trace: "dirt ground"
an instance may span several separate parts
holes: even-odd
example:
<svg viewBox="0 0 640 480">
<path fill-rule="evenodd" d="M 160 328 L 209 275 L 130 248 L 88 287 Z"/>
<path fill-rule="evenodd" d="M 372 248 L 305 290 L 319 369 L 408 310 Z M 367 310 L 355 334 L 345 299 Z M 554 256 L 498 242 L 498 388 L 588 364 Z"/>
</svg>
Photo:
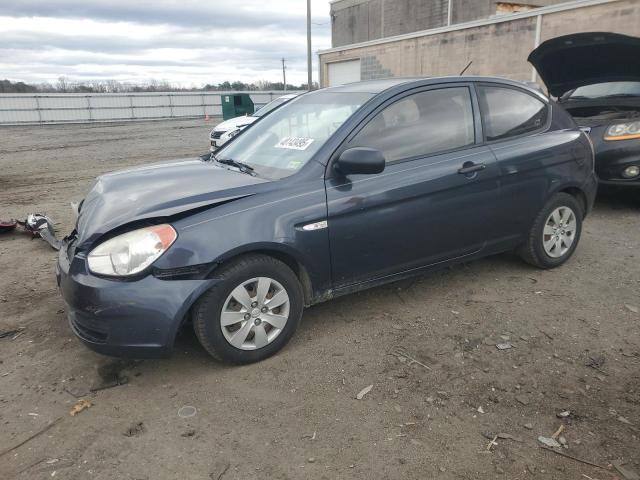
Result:
<svg viewBox="0 0 640 480">
<path fill-rule="evenodd" d="M 291 479 L 492 479 L 496 478 L 601 479 L 626 478 L 612 469 L 611 462 L 626 461 L 625 469 L 640 471 L 640 192 L 601 197 L 586 223 L 578 252 L 563 268 L 544 272 L 525 265 L 512 255 L 502 255 L 310 307 L 293 341 L 278 355 L 262 363 L 241 367 L 225 367 L 209 358 L 189 329 L 180 333 L 171 360 L 119 361 L 90 352 L 71 334 L 54 277 L 55 252 L 43 242 L 18 233 L 0 235 L 0 331 L 25 329 L 0 339 L 0 477 L 4 479 Z M 115 125 L 14 127 L 0 129 L 0 218 L 20 218 L 33 211 L 49 213 L 62 235 L 72 229 L 71 201 L 80 201 L 95 176 L 118 168 L 205 153 L 210 124 L 200 120 Z M 541 448 L 537 436 L 549 437 L 563 424 L 567 447 L 560 452 L 604 467 L 592 466 Z M 72 417 L 68 412 L 79 399 L 89 400 L 93 406 Z M 196 415 L 184 418 L 177 413 L 182 406 L 195 406 Z M 52 423 L 52 427 L 12 451 L 6 452 Z M 359 401 L 355 395 L 371 384 L 371 390 Z M 508 343 L 513 347 L 500 351 L 495 344 Z M 498 433 L 512 436 L 489 443 Z"/>
</svg>

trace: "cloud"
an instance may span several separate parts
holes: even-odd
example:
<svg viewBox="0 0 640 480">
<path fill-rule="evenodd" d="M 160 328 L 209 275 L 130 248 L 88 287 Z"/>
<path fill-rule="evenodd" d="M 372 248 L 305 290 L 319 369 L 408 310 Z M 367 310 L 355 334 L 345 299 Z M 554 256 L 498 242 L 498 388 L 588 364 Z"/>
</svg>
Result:
<svg viewBox="0 0 640 480">
<path fill-rule="evenodd" d="M 7 78 L 30 82 L 53 81 L 62 75 L 72 80 L 115 79 L 128 82 L 142 83 L 154 78 L 186 86 L 194 84 L 216 83 L 226 80 L 256 81 L 260 79 L 276 81 L 281 80 L 281 57 L 287 60 L 287 78 L 289 83 L 306 83 L 306 3 L 302 0 L 277 0 L 269 2 L 250 0 L 204 2 L 159 0 L 153 1 L 118 0 L 104 1 L 55 0 L 23 0 L 0 7 L 0 69 Z M 325 0 L 313 0 L 313 50 L 329 47 L 330 43 L 328 5 Z"/>
<path fill-rule="evenodd" d="M 233 27 L 246 29 L 253 28 L 261 28 L 266 25 L 277 25 L 284 29 L 299 27 L 306 14 L 306 2 L 302 0 L 283 0 L 261 1 L 252 0 L 214 1 L 190 0 L 175 1 L 167 0 L 56 0 L 18 0 L 2 7 L 3 15 L 17 17 L 40 17 L 92 19 L 98 20 L 134 22 L 140 24 L 168 24 L 188 27 L 223 28 Z M 321 9 L 322 15 L 316 15 L 314 21 L 326 21 L 327 6 Z M 313 1 L 314 7 L 321 6 L 323 2 Z"/>
</svg>

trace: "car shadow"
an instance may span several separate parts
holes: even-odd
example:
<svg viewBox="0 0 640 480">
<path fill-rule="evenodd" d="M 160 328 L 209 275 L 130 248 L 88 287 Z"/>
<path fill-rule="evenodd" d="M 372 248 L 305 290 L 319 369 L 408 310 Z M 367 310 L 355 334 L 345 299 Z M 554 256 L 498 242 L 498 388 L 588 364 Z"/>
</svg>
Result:
<svg viewBox="0 0 640 480">
<path fill-rule="evenodd" d="M 596 198 L 595 207 L 598 210 L 636 210 L 640 209 L 640 188 L 629 188 L 621 189 L 605 188 L 601 187 Z"/>
</svg>

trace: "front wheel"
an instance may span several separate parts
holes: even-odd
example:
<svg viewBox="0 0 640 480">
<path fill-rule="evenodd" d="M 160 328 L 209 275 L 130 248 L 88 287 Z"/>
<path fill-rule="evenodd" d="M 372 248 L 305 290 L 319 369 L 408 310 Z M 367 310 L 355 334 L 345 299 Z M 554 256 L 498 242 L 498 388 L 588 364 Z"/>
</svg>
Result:
<svg viewBox="0 0 640 480">
<path fill-rule="evenodd" d="M 529 232 L 526 243 L 520 249 L 520 256 L 527 262 L 539 268 L 548 269 L 556 267 L 564 263 L 571 257 L 577 246 L 581 235 L 583 213 L 581 205 L 575 197 L 566 193 L 558 193 L 551 198 L 538 214 Z"/>
<path fill-rule="evenodd" d="M 203 347 L 215 358 L 228 363 L 243 364 L 259 361 L 271 356 L 283 347 L 293 335 L 301 319 L 303 308 L 303 294 L 301 285 L 293 271 L 285 264 L 274 258 L 264 255 L 252 255 L 239 259 L 222 268 L 217 275 L 222 281 L 204 294 L 194 307 L 193 320 L 195 333 Z"/>
</svg>

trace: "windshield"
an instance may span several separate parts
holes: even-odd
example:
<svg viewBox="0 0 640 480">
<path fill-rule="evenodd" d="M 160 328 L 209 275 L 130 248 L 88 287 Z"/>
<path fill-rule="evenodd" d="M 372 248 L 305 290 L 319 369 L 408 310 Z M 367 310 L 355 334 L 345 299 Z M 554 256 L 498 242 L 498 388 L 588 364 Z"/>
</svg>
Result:
<svg viewBox="0 0 640 480">
<path fill-rule="evenodd" d="M 565 99 L 586 98 L 594 99 L 597 98 L 613 96 L 640 96 L 640 82 L 609 82 L 607 83 L 600 83 L 577 88 L 564 97 Z"/>
<path fill-rule="evenodd" d="M 270 179 L 279 179 L 291 175 L 304 166 L 338 128 L 373 95 L 369 93 L 339 93 L 327 91 L 317 91 L 297 97 L 254 124 L 229 144 L 216 153 L 216 157 L 221 160 L 231 160 L 250 166 L 258 176 Z"/>
<path fill-rule="evenodd" d="M 257 110 L 252 116 L 256 117 L 260 117 L 268 113 L 277 107 L 288 101 L 293 98 L 281 97 L 268 103 Z"/>
</svg>

